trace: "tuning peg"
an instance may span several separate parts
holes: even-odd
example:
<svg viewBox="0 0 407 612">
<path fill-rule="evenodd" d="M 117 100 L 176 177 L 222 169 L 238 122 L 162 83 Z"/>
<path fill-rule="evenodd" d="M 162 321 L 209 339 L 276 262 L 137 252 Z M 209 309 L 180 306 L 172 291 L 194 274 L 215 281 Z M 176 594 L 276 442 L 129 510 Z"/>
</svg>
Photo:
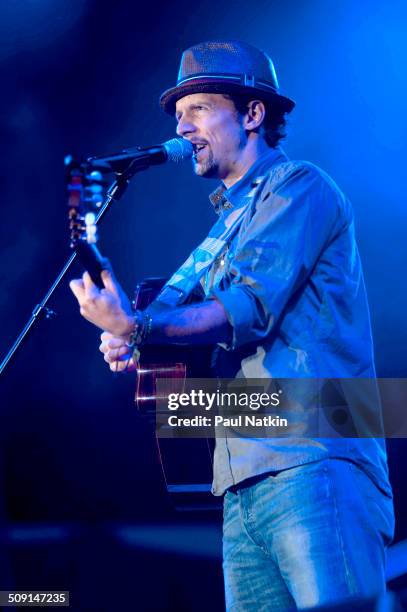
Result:
<svg viewBox="0 0 407 612">
<path fill-rule="evenodd" d="M 97 230 L 96 226 L 90 226 L 86 228 L 86 239 L 89 244 L 95 244 L 97 241 Z"/>
<path fill-rule="evenodd" d="M 93 184 L 88 185 L 85 187 L 85 191 L 91 192 L 93 194 L 100 194 L 103 190 L 103 189 L 102 185 L 95 183 L 91 183 Z"/>
<path fill-rule="evenodd" d="M 101 172 L 97 171 L 98 170 L 94 170 L 92 171 L 86 175 L 86 179 L 92 182 L 98 182 L 102 183 L 103 182 L 102 178 L 103 179 Z"/>
<path fill-rule="evenodd" d="M 90 226 L 95 225 L 96 217 L 94 213 L 92 212 L 87 212 L 84 218 L 85 224 L 87 227 Z"/>
</svg>

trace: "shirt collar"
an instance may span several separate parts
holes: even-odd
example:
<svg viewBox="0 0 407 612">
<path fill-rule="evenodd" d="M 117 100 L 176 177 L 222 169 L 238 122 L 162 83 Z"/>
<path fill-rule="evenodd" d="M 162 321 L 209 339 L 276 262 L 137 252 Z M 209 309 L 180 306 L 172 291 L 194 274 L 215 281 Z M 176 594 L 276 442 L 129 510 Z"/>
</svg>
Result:
<svg viewBox="0 0 407 612">
<path fill-rule="evenodd" d="M 258 184 L 263 176 L 273 164 L 287 160 L 287 157 L 280 147 L 272 148 L 256 160 L 243 177 L 228 189 L 222 183 L 208 196 L 217 214 L 221 214 L 221 212 L 235 207 L 238 208 L 243 204 L 243 200 L 245 196 L 249 195 L 251 190 Z"/>
</svg>

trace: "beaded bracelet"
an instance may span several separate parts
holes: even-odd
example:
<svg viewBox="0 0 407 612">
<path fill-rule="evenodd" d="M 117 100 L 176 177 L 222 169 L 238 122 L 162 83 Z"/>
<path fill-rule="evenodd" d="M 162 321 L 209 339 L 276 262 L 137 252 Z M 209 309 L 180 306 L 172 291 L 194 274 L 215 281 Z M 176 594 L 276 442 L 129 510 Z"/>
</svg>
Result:
<svg viewBox="0 0 407 612">
<path fill-rule="evenodd" d="M 134 329 L 130 336 L 129 340 L 130 341 L 126 343 L 129 348 L 133 350 L 133 357 L 135 361 L 138 361 L 140 354 L 138 348 L 145 343 L 146 340 L 151 331 L 152 327 L 152 317 L 147 313 L 139 310 L 135 310 L 134 315 Z"/>
</svg>

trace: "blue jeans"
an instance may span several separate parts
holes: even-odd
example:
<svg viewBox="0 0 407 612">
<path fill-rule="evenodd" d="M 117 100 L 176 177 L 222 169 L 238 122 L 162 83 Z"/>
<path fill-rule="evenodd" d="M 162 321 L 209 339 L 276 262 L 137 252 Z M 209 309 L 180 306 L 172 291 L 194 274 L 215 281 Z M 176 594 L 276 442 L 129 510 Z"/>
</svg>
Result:
<svg viewBox="0 0 407 612">
<path fill-rule="evenodd" d="M 394 519 L 392 498 L 379 490 L 367 474 L 349 460 L 326 459 L 266 475 L 254 483 L 250 481 L 224 495 L 223 549 L 226 607 L 228 611 L 251 611 L 262 612 L 297 609 L 343 601 L 354 597 L 373 596 L 384 591 L 385 547 L 393 538 Z"/>
</svg>

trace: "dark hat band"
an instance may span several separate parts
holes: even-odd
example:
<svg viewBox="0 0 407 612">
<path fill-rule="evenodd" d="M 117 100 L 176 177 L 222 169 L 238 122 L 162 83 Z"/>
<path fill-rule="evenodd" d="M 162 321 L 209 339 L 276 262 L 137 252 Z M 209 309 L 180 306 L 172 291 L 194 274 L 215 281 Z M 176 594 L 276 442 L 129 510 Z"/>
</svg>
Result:
<svg viewBox="0 0 407 612">
<path fill-rule="evenodd" d="M 177 87 L 195 80 L 200 80 L 198 81 L 215 79 L 230 82 L 241 84 L 242 86 L 247 87 L 266 89 L 277 94 L 277 90 L 273 85 L 268 82 L 257 79 L 252 75 L 244 74 L 216 73 L 217 74 L 198 73 L 177 81 Z"/>
</svg>

